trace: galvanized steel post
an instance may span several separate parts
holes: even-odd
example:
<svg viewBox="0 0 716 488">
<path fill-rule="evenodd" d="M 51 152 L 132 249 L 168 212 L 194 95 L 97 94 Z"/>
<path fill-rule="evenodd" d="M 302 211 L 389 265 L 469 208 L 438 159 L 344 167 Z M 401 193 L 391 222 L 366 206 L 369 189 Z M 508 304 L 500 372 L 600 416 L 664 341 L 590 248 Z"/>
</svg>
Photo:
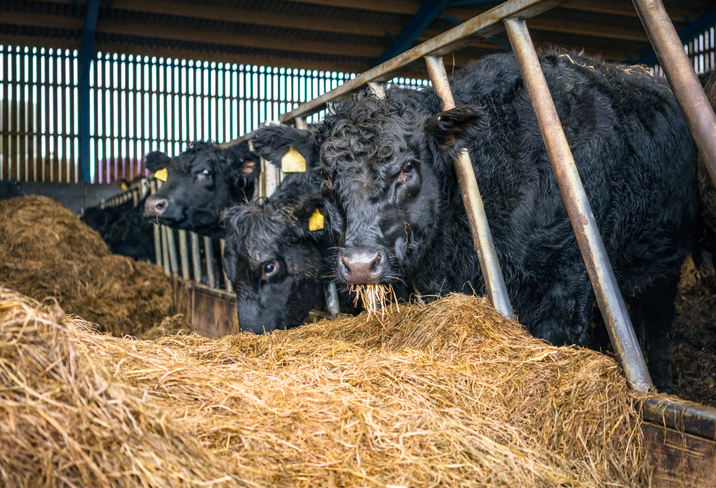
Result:
<svg viewBox="0 0 716 488">
<path fill-rule="evenodd" d="M 610 263 L 570 149 L 524 19 L 506 19 L 505 25 L 511 43 L 551 161 L 581 251 L 594 289 L 599 307 L 605 320 L 611 341 L 617 352 L 617 356 L 629 382 L 637 392 L 647 392 L 653 385 Z"/>
<path fill-rule="evenodd" d="M 199 237 L 197 233 L 190 231 L 191 241 L 192 260 L 192 264 L 194 276 L 194 281 L 197 283 L 201 283 L 202 274 L 201 269 L 201 263 L 200 248 Z"/>
<path fill-rule="evenodd" d="M 475 246 L 480 264 L 487 293 L 491 303 L 496 309 L 506 317 L 514 320 L 514 316 L 486 215 L 483 202 L 477 184 L 471 161 L 466 148 L 454 161 L 454 165 Z M 429 74 L 434 88 L 442 100 L 444 110 L 449 110 L 455 107 L 454 101 L 445 67 L 441 56 L 425 56 Z"/>
<path fill-rule="evenodd" d="M 712 180 L 716 183 L 716 116 L 686 54 L 682 43 L 661 0 L 632 0 L 639 15 L 659 61 L 668 79 L 673 92 L 679 104 Z"/>
<path fill-rule="evenodd" d="M 216 284 L 214 268 L 213 264 L 213 243 L 211 237 L 204 236 L 205 255 L 207 267 L 208 284 L 210 288 L 215 288 Z"/>
<path fill-rule="evenodd" d="M 185 280 L 190 280 L 188 249 L 186 239 L 186 230 L 180 229 L 179 228 L 178 233 L 181 266 L 182 278 Z"/>
</svg>

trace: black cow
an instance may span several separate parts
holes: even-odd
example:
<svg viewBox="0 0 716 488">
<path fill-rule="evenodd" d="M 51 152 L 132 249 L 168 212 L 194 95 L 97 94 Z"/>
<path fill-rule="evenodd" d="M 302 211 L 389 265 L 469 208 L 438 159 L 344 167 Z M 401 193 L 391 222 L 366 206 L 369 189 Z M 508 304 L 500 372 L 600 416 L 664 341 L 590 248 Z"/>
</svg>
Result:
<svg viewBox="0 0 716 488">
<path fill-rule="evenodd" d="M 153 152 L 146 155 L 145 159 L 146 167 L 154 172 L 167 168 L 167 180 L 160 189 L 146 200 L 146 216 L 157 219 L 159 223 L 176 228 L 191 230 L 206 235 L 223 238 L 224 230 L 220 226 L 221 212 L 233 205 L 250 200 L 254 192 L 254 181 L 260 173 L 260 158 L 249 150 L 247 141 L 224 149 L 214 144 L 195 141 L 184 153 L 172 158 L 161 152 Z"/>
<path fill-rule="evenodd" d="M 335 105 L 322 124 L 316 144 L 320 148 L 325 205 L 340 251 L 334 267 L 343 284 L 407 282 L 425 295 L 485 289 L 451 160 L 465 147 L 469 150 L 513 307 L 530 332 L 555 344 L 586 344 L 596 299 L 513 54 L 498 54 L 473 63 L 457 73 L 451 83 L 458 108 L 444 112 L 434 89 L 424 89 L 399 102 L 381 99 L 364 92 Z M 668 385 L 670 373 L 665 347 L 666 333 L 674 315 L 674 301 L 681 263 L 689 252 L 697 209 L 696 156 L 693 140 L 666 83 L 638 68 L 614 65 L 575 54 L 540 53 L 540 61 L 623 295 L 636 315 L 633 322 L 648 324 L 647 355 L 656 385 Z"/>
<path fill-rule="evenodd" d="M 102 208 L 98 207 L 90 207 L 83 212 L 82 219 L 86 224 L 98 232 L 112 253 L 131 257 L 137 260 L 155 261 L 155 253 L 153 231 L 153 227 L 144 214 L 144 200 L 135 207 L 130 200 L 119 205 Z"/>
<path fill-rule="evenodd" d="M 312 309 L 321 307 L 324 303 L 324 285 L 331 260 L 327 259 L 331 248 L 330 235 L 323 225 L 323 206 L 320 188 L 322 181 L 314 163 L 314 135 L 311 131 L 275 126 L 269 126 L 257 130 L 252 136 L 253 150 L 280 168 L 280 160 L 292 147 L 306 158 L 307 172 L 287 175 L 270 198 L 264 198 L 231 208 L 225 215 L 227 234 L 224 255 L 225 270 L 236 292 L 240 330 L 258 333 L 294 327 L 301 324 Z M 311 230 L 311 218 L 317 225 Z"/>
</svg>

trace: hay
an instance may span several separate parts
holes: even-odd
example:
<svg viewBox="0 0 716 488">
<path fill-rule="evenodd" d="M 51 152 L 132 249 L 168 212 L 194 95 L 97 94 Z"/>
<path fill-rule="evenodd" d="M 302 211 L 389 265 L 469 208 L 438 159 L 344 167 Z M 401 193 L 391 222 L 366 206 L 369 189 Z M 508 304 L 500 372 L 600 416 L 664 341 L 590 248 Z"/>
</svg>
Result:
<svg viewBox="0 0 716 488">
<path fill-rule="evenodd" d="M 354 307 L 358 307 L 362 303 L 369 319 L 374 316 L 377 316 L 379 309 L 383 321 L 389 304 L 394 303 L 398 312 L 399 310 L 399 304 L 394 289 L 391 284 L 380 284 L 365 284 L 351 285 L 349 291 L 350 295 L 354 297 Z"/>
<path fill-rule="evenodd" d="M 164 317 L 173 313 L 174 304 L 172 284 L 159 267 L 120 256 L 111 254 L 99 235 L 79 220 L 71 210 L 48 198 L 39 196 L 29 196 L 0 201 L 0 282 L 34 299 L 43 300 L 47 297 L 55 298 L 66 311 L 101 325 L 102 329 L 116 335 L 130 334 L 137 335 L 159 323 Z"/>
<path fill-rule="evenodd" d="M 600 354 L 575 347 L 555 348 L 529 336 L 519 325 L 504 320 L 481 298 L 455 294 L 425 306 L 411 305 L 392 310 L 388 321 L 363 315 L 260 336 L 246 334 L 214 340 L 191 336 L 171 336 L 153 342 L 116 338 L 91 332 L 84 322 L 32 301 L 0 288 L 0 446 L 0 475 L 7 486 L 402 486 L 581 486 L 648 486 L 650 473 L 640 448 L 641 430 L 634 402 L 614 360 Z"/>
</svg>

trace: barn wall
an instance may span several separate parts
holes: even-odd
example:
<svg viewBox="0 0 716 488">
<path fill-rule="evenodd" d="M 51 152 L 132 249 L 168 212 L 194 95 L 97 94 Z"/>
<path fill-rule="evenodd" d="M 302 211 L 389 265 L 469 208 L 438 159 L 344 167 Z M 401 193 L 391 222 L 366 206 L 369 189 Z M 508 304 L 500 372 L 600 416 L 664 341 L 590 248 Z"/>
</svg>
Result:
<svg viewBox="0 0 716 488">
<path fill-rule="evenodd" d="M 163 150 L 171 156 L 182 152 L 188 143 L 197 140 L 211 140 L 220 143 L 235 139 L 256 128 L 261 121 L 278 119 L 279 115 L 337 86 L 356 74 L 166 58 L 113 53 L 98 53 L 91 71 L 91 146 L 93 183 L 104 183 L 144 176 L 143 155 L 153 150 Z M 79 168 L 78 63 L 76 50 L 7 46 L 0 46 L 0 178 L 24 181 L 79 182 L 81 175 Z M 425 84 L 424 80 L 398 79 L 404 85 Z"/>
</svg>

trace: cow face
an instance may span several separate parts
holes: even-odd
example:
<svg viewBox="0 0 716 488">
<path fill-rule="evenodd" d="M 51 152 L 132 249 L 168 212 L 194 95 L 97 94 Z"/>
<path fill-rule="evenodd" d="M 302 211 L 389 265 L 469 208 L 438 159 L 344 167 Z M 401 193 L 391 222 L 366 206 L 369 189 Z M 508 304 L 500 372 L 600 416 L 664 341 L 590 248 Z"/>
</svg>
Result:
<svg viewBox="0 0 716 488">
<path fill-rule="evenodd" d="M 410 286 L 411 270 L 425 257 L 444 228 L 455 225 L 445 211 L 452 173 L 452 157 L 461 147 L 458 143 L 465 139 L 465 128 L 470 127 L 468 137 L 473 137 L 480 124 L 475 122 L 479 115 L 475 110 L 465 117 L 450 118 L 447 113 L 432 118 L 428 110 L 438 111 L 440 107 L 380 99 L 364 92 L 336 106 L 326 118 L 318 138 L 321 149 L 321 163 L 324 182 L 322 189 L 335 238 L 340 248 L 335 266 L 338 279 L 348 285 L 397 282 L 402 281 Z"/>
<path fill-rule="evenodd" d="M 162 224 L 210 235 L 219 235 L 223 233 L 219 227 L 221 211 L 233 205 L 252 198 L 254 189 L 254 180 L 258 177 L 260 170 L 259 157 L 248 149 L 248 143 L 246 142 L 224 149 L 210 143 L 194 143 L 185 152 L 174 158 L 169 158 L 166 154 L 159 152 L 149 153 L 145 159 L 147 168 L 152 171 L 167 169 L 167 178 L 165 184 L 145 201 L 145 212 L 148 217 L 155 218 Z"/>
<path fill-rule="evenodd" d="M 292 193 L 296 200 L 289 199 L 278 202 L 262 199 L 232 208 L 226 214 L 227 237 L 224 255 L 225 270 L 236 292 L 239 324 L 241 330 L 259 333 L 294 327 L 301 324 L 311 309 L 323 302 L 324 247 L 321 236 L 324 232 L 321 225 L 317 226 L 311 222 L 322 208 L 320 194 L 314 193 L 302 196 L 300 187 L 296 186 L 293 190 L 284 188 L 284 192 Z"/>
</svg>

